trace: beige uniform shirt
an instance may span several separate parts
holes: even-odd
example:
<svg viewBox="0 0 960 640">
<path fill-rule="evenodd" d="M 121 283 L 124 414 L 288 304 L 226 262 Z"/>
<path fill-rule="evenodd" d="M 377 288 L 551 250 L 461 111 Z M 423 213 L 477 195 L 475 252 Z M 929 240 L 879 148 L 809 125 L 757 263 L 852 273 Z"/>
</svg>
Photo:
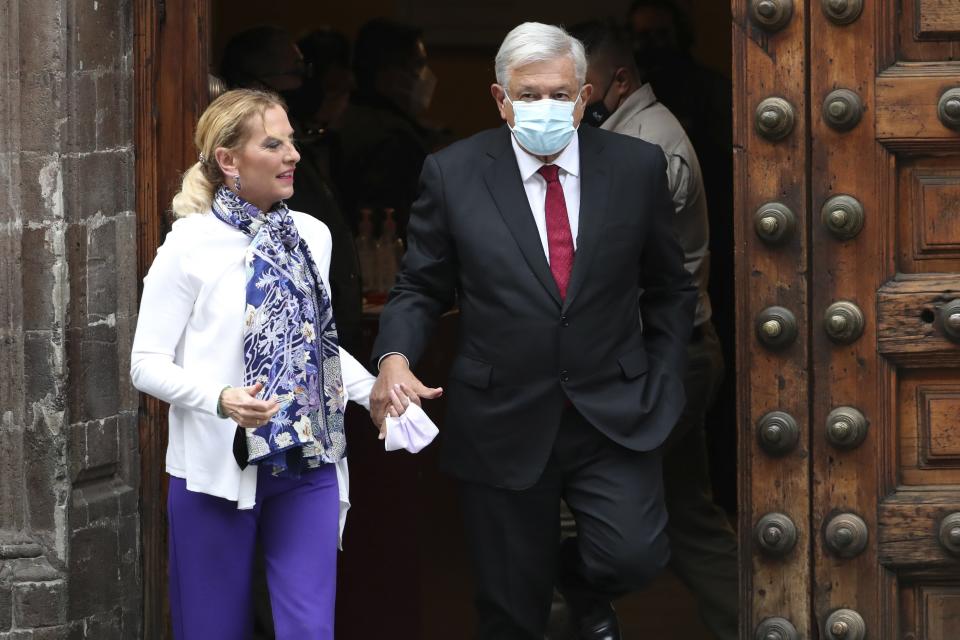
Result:
<svg viewBox="0 0 960 640">
<path fill-rule="evenodd" d="M 698 158 L 683 128 L 671 112 L 657 100 L 650 85 L 645 84 L 624 101 L 620 106 L 602 125 L 602 129 L 635 137 L 660 146 L 666 156 L 668 182 L 675 209 L 675 228 L 684 251 L 685 268 L 692 274 L 698 284 L 699 294 L 694 325 L 700 325 L 711 318 L 711 305 L 707 290 L 710 266 L 708 209 Z"/>
</svg>

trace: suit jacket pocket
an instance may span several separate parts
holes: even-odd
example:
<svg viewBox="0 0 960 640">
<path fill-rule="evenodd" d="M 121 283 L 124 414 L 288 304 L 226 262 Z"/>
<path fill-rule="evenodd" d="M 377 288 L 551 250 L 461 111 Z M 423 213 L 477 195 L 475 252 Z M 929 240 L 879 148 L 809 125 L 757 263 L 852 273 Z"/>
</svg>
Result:
<svg viewBox="0 0 960 640">
<path fill-rule="evenodd" d="M 647 372 L 649 368 L 648 356 L 645 347 L 640 347 L 621 356 L 618 361 L 624 376 L 628 379 L 634 379 L 639 377 Z"/>
<path fill-rule="evenodd" d="M 492 374 L 492 365 L 472 358 L 460 355 L 454 361 L 449 374 L 451 378 L 453 378 L 475 387 L 484 389 L 489 387 Z"/>
</svg>

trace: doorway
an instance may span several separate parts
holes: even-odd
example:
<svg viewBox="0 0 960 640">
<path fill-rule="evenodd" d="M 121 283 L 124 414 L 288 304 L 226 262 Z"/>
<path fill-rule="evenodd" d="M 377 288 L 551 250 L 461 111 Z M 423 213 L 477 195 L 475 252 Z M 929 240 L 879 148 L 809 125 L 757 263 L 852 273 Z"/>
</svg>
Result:
<svg viewBox="0 0 960 640">
<path fill-rule="evenodd" d="M 426 117 L 457 139 L 500 124 L 488 93 L 496 47 L 508 28 L 528 18 L 570 25 L 606 14 L 622 22 L 630 2 L 608 0 L 588 7 L 581 2 L 498 3 L 494 12 L 487 3 L 403 2 L 335 3 L 277 2 L 266 13 L 263 3 L 191 0 L 168 0 L 162 4 L 139 2 L 141 103 L 138 144 L 138 172 L 143 171 L 139 197 L 141 277 L 171 221 L 164 215 L 181 169 L 193 161 L 192 126 L 210 97 L 209 74 L 217 74 L 223 49 L 231 36 L 261 23 L 279 26 L 298 36 L 316 27 L 329 26 L 352 38 L 363 23 L 376 16 L 387 16 L 423 26 L 430 64 L 439 81 Z M 352 508 L 344 542 L 338 606 L 338 638 L 407 637 L 422 640 L 468 636 L 473 617 L 468 573 L 454 484 L 436 471 L 435 448 L 415 456 L 384 456 L 359 412 L 349 418 L 357 427 L 350 434 Z M 726 346 L 727 384 L 711 417 L 710 444 L 714 488 L 719 502 L 733 514 L 736 508 L 736 441 L 734 361 L 732 200 L 730 166 L 704 171 L 720 204 L 712 208 L 713 260 L 711 298 L 729 302 L 715 305 L 714 320 Z M 163 468 L 165 406 L 148 399 L 142 400 L 141 437 L 144 464 L 143 507 L 147 637 L 165 637 L 165 530 Z M 628 637 L 709 638 L 697 618 L 695 602 L 677 580 L 667 575 L 646 591 L 619 604 Z M 721 3 L 689 2 L 694 57 L 730 87 L 730 9 Z M 455 326 L 442 326 L 436 348 L 426 361 L 425 381 L 441 382 L 448 366 Z M 403 559 L 383 540 L 383 530 L 390 530 L 392 543 L 413 552 Z M 362 341 L 368 350 L 376 323 L 371 319 L 364 328 Z M 715 128 L 729 138 L 729 119 L 720 118 Z"/>
</svg>

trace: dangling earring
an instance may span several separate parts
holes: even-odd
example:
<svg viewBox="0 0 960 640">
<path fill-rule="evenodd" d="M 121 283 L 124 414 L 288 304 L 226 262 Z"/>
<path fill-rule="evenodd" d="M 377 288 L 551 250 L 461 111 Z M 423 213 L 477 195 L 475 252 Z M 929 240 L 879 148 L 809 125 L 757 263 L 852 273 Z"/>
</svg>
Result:
<svg viewBox="0 0 960 640">
<path fill-rule="evenodd" d="M 239 174 L 234 177 L 234 183 L 235 189 L 238 193 L 241 189 L 241 179 Z"/>
</svg>

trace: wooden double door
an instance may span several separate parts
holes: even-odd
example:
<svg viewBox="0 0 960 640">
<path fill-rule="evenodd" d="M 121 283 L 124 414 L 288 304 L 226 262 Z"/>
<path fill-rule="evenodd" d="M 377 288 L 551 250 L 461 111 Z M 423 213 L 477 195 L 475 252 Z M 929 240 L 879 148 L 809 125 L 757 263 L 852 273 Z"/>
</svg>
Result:
<svg viewBox="0 0 960 640">
<path fill-rule="evenodd" d="M 949 0 L 736 0 L 733 5 L 738 363 L 742 639 L 781 640 L 792 638 L 899 640 L 949 640 L 960 638 L 960 132 L 960 2 Z"/>
</svg>

